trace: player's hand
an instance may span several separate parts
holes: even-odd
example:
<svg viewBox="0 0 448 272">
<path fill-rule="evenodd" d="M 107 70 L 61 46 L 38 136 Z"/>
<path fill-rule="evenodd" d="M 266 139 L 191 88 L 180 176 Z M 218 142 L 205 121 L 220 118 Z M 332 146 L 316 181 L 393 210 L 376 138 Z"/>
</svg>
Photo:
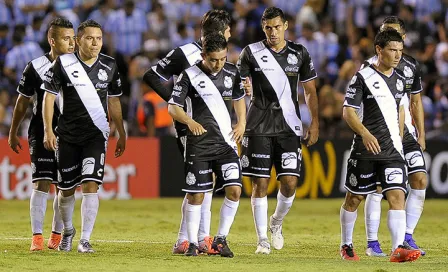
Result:
<svg viewBox="0 0 448 272">
<path fill-rule="evenodd" d="M 56 138 L 53 132 L 54 131 L 49 131 L 51 132 L 45 132 L 44 135 L 44 145 L 45 149 L 49 150 L 50 151 L 55 151 L 56 149 Z"/>
<path fill-rule="evenodd" d="M 19 137 L 15 134 L 14 135 L 10 134 L 8 139 L 8 143 L 11 148 L 15 153 L 19 154 L 19 149 L 18 149 L 19 147 L 21 151 L 22 150 L 22 146 L 21 146 Z"/>
<path fill-rule="evenodd" d="M 245 94 L 248 96 L 252 94 L 252 85 L 249 77 L 246 77 L 244 81 L 242 81 L 243 87 L 245 91 Z"/>
<path fill-rule="evenodd" d="M 307 147 L 308 147 L 315 144 L 318 140 L 319 136 L 319 124 L 316 122 L 311 122 L 310 126 L 307 131 L 304 139 L 306 142 Z"/>
<path fill-rule="evenodd" d="M 126 146 L 126 137 L 119 137 L 116 144 L 115 153 L 115 158 L 119 157 L 124 153 Z"/>
<path fill-rule="evenodd" d="M 362 137 L 363 143 L 367 150 L 368 151 L 376 155 L 378 155 L 381 151 L 380 145 L 379 144 L 376 138 L 369 132 L 368 132 L 363 136 Z"/>
<path fill-rule="evenodd" d="M 425 151 L 426 149 L 426 144 L 425 137 L 421 135 L 419 135 L 418 140 L 417 140 L 419 144 L 421 147 L 422 151 Z"/>
<path fill-rule="evenodd" d="M 207 132 L 208 131 L 204 129 L 202 125 L 193 120 L 187 124 L 188 126 L 188 127 L 193 134 L 193 135 L 198 136 L 199 136 Z"/>
<path fill-rule="evenodd" d="M 245 131 L 245 124 L 239 123 L 237 123 L 230 134 L 230 135 L 235 142 L 241 142 L 243 136 Z"/>
</svg>

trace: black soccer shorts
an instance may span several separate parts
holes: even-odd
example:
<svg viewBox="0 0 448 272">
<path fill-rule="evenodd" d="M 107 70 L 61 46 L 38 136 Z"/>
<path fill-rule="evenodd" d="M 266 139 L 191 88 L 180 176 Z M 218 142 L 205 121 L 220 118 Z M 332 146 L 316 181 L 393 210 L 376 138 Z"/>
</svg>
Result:
<svg viewBox="0 0 448 272">
<path fill-rule="evenodd" d="M 54 151 L 50 151 L 46 149 L 43 144 L 43 139 L 37 138 L 29 138 L 29 149 L 31 161 L 32 175 L 32 183 L 42 180 L 49 180 L 56 184 L 58 183 L 57 174 L 57 165 Z"/>
<path fill-rule="evenodd" d="M 405 156 L 407 167 L 408 175 L 414 174 L 412 173 L 422 172 L 426 173 L 426 166 L 424 156 L 421 148 L 419 144 L 415 139 L 410 133 L 406 133 L 403 142 L 403 149 Z"/>
</svg>

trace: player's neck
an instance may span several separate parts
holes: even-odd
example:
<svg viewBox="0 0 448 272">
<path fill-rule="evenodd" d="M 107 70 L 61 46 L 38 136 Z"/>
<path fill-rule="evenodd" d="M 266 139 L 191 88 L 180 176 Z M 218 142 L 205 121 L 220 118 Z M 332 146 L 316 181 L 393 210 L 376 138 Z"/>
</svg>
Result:
<svg viewBox="0 0 448 272">
<path fill-rule="evenodd" d="M 389 76 L 393 73 L 394 69 L 393 67 L 387 66 L 386 66 L 380 62 L 376 64 L 374 64 L 375 69 L 383 74 L 387 76 Z"/>
<path fill-rule="evenodd" d="M 52 50 L 49 52 L 49 57 L 51 61 L 52 61 L 56 60 L 59 55 L 57 54 Z"/>
<path fill-rule="evenodd" d="M 283 41 L 276 45 L 271 45 L 268 41 L 268 47 L 269 45 L 270 49 L 276 52 L 278 52 L 282 50 L 286 45 L 286 40 L 283 40 Z"/>
<path fill-rule="evenodd" d="M 87 65 L 92 65 L 97 60 L 98 56 L 91 58 L 82 54 L 81 51 L 78 51 L 78 55 L 81 60 Z"/>
</svg>

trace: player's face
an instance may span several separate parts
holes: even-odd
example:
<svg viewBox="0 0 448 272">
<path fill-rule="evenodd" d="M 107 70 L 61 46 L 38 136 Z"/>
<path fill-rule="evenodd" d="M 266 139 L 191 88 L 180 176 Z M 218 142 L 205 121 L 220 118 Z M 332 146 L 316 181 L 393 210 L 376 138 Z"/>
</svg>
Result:
<svg viewBox="0 0 448 272">
<path fill-rule="evenodd" d="M 227 49 L 224 49 L 224 50 L 202 54 L 203 60 L 204 65 L 209 69 L 211 73 L 216 73 L 220 72 L 224 65 L 226 61 L 227 57 Z"/>
<path fill-rule="evenodd" d="M 403 43 L 395 41 L 390 41 L 383 49 L 379 49 L 379 61 L 385 66 L 390 68 L 394 68 L 397 67 L 400 61 L 402 55 L 403 49 Z"/>
<path fill-rule="evenodd" d="M 73 53 L 75 48 L 75 34 L 73 29 L 65 28 L 57 28 L 55 31 L 55 35 L 50 40 L 50 45 L 57 55 L 60 55 L 69 53 Z"/>
<path fill-rule="evenodd" d="M 288 23 L 287 21 L 283 22 L 280 16 L 279 16 L 272 19 L 269 19 L 262 22 L 262 26 L 268 42 L 270 45 L 275 46 L 283 42 L 284 41 L 285 31 L 286 31 L 288 27 Z"/>
<path fill-rule="evenodd" d="M 225 33 L 222 33 L 226 40 L 227 42 L 231 36 L 231 30 L 229 26 L 228 26 L 224 32 Z"/>
<path fill-rule="evenodd" d="M 89 58 L 96 58 L 100 52 L 102 47 L 103 42 L 102 39 L 102 32 L 100 28 L 94 27 L 88 27 L 86 28 L 85 28 L 83 33 L 81 37 L 78 36 L 77 41 L 77 43 L 79 47 L 79 51 L 85 56 Z"/>
</svg>

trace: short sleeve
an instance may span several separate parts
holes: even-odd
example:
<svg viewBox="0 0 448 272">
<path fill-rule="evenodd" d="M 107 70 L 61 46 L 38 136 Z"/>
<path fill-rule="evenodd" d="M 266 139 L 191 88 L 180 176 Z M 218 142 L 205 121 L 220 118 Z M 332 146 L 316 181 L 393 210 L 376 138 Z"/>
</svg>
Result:
<svg viewBox="0 0 448 272">
<path fill-rule="evenodd" d="M 37 79 L 35 70 L 31 62 L 29 62 L 25 68 L 22 75 L 17 88 L 17 92 L 24 96 L 29 98 L 35 94 L 36 85 L 41 81 Z"/>
<path fill-rule="evenodd" d="M 122 94 L 121 82 L 120 75 L 116 66 L 116 63 L 115 65 L 115 69 L 110 87 L 108 90 L 108 96 L 110 97 L 121 96 Z"/>
<path fill-rule="evenodd" d="M 237 101 L 245 97 L 245 93 L 242 81 L 239 72 L 237 72 L 235 78 L 235 80 L 232 93 L 232 99 Z"/>
<path fill-rule="evenodd" d="M 411 94 L 417 94 L 421 92 L 423 88 L 422 87 L 421 72 L 420 65 L 417 61 L 416 64 L 415 70 L 413 83 L 411 89 Z"/>
<path fill-rule="evenodd" d="M 164 58 L 158 61 L 157 65 L 152 68 L 156 74 L 167 82 L 173 75 L 180 75 L 183 70 L 190 66 L 189 63 L 187 67 L 188 61 L 180 48 L 176 48 L 168 53 Z"/>
<path fill-rule="evenodd" d="M 303 61 L 299 71 L 300 75 L 300 81 L 303 83 L 314 79 L 317 78 L 317 74 L 315 70 L 313 62 L 309 54 L 305 47 L 303 47 L 302 54 Z"/>
<path fill-rule="evenodd" d="M 62 75 L 62 70 L 60 61 L 59 56 L 54 62 L 52 66 L 44 75 L 44 82 L 42 88 L 46 91 L 55 95 L 60 94 L 58 93 L 62 91 L 62 81 L 61 83 Z"/>
<path fill-rule="evenodd" d="M 250 76 L 250 51 L 249 47 L 245 47 L 247 48 L 244 48 L 240 55 L 237 63 L 237 67 L 239 71 L 241 79 L 244 80 L 245 80 L 246 77 Z"/>
<path fill-rule="evenodd" d="M 169 104 L 173 104 L 182 107 L 184 106 L 185 100 L 188 93 L 189 88 L 191 84 L 188 75 L 184 72 L 182 72 L 178 78 L 173 88 L 173 92 L 172 92 L 170 100 L 168 102 Z"/>
<path fill-rule="evenodd" d="M 359 109 L 363 99 L 365 84 L 363 79 L 362 76 L 357 73 L 352 79 L 347 89 L 345 97 L 344 106 L 352 107 L 358 109 Z"/>
</svg>

